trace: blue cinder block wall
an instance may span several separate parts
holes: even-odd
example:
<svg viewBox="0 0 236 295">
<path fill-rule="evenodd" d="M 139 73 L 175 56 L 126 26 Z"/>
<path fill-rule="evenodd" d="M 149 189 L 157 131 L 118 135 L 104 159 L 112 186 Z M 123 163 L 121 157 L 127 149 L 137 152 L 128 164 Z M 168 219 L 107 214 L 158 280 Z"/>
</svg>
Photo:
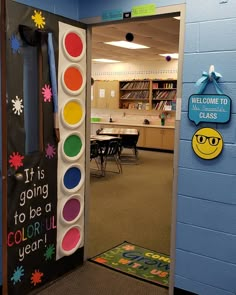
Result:
<svg viewBox="0 0 236 295">
<path fill-rule="evenodd" d="M 236 42 L 236 1 L 216 1 L 212 0 L 202 1 L 186 0 L 185 54 L 184 58 L 182 112 L 178 177 L 177 225 L 175 285 L 180 288 L 204 295 L 231 295 L 236 294 L 236 282 L 235 278 L 236 268 L 236 156 L 236 58 L 235 46 Z M 209 71 L 210 65 L 214 65 L 217 72 L 221 73 L 220 86 L 224 93 L 232 98 L 232 112 L 231 121 L 226 124 L 201 124 L 197 127 L 189 121 L 187 115 L 188 97 L 196 91 L 194 83 L 201 77 L 203 71 Z M 202 160 L 193 153 L 191 146 L 191 140 L 194 133 L 198 128 L 207 126 L 217 129 L 224 138 L 224 148 L 222 154 L 216 159 L 210 161 Z M 206 93 L 215 93 L 215 89 L 211 86 L 207 88 Z"/>
<path fill-rule="evenodd" d="M 175 286 L 202 295 L 232 295 L 236 293 L 236 182 L 236 75 L 236 25 L 236 3 L 232 0 L 170 0 L 150 1 L 158 7 L 186 3 L 186 14 L 183 83 L 183 89 L 179 151 L 178 176 L 176 260 L 175 279 Z M 201 124 L 197 127 L 188 120 L 187 111 L 188 97 L 196 91 L 195 83 L 201 76 L 203 71 L 208 71 L 211 64 L 215 65 L 215 70 L 221 73 L 220 85 L 224 93 L 232 98 L 232 112 L 231 121 L 225 125 L 219 124 Z M 100 16 L 105 9 L 121 9 L 128 12 L 135 5 L 150 4 L 148 0 L 126 1 L 116 1 L 92 0 L 88 2 L 80 0 L 60 1 L 53 0 L 49 2 L 45 0 L 37 0 L 33 1 L 25 0 L 20 2 L 40 8 L 78 20 L 85 18 Z M 202 160 L 193 153 L 191 146 L 191 139 L 197 128 L 205 126 L 216 128 L 222 135 L 225 143 L 222 154 L 216 159 L 209 161 Z M 205 93 L 214 93 L 214 88 L 210 85 Z"/>
</svg>

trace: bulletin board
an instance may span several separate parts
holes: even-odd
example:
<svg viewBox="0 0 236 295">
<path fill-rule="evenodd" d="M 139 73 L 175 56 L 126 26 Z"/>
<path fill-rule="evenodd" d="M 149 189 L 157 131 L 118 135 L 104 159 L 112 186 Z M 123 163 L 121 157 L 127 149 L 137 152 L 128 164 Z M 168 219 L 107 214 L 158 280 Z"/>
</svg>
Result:
<svg viewBox="0 0 236 295">
<path fill-rule="evenodd" d="M 7 294 L 26 294 L 42 286 L 83 263 L 84 241 L 84 205 L 85 183 L 85 150 L 86 72 L 86 28 L 80 23 L 31 7 L 16 3 L 12 1 L 7 1 L 6 6 L 6 99 L 7 135 L 5 139 L 7 146 L 7 197 L 7 208 L 3 208 L 7 227 L 4 247 L 7 254 L 7 265 L 2 266 L 7 278 L 3 283 L 7 285 Z"/>
</svg>

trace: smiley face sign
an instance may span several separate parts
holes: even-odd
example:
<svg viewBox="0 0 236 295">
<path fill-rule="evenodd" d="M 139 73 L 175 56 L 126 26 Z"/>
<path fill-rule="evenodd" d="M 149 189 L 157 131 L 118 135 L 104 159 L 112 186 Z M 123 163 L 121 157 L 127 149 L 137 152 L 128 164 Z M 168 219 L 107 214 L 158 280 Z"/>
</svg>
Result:
<svg viewBox="0 0 236 295">
<path fill-rule="evenodd" d="M 193 150 L 197 156 L 203 159 L 210 160 L 215 158 L 218 157 L 221 152 L 222 152 L 224 143 L 221 135 L 217 130 L 210 128 L 202 128 L 197 130 L 194 134 L 192 138 L 192 146 Z"/>
</svg>

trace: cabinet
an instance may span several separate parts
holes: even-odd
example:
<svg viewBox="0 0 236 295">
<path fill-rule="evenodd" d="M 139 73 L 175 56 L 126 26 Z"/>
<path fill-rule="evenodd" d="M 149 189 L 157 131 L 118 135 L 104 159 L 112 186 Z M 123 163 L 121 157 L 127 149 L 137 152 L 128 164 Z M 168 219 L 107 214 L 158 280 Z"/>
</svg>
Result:
<svg viewBox="0 0 236 295">
<path fill-rule="evenodd" d="M 151 87 L 151 80 L 146 79 L 144 80 L 119 81 L 119 86 L 120 92 L 119 107 L 122 109 L 131 109 L 148 110 L 150 105 Z"/>
<path fill-rule="evenodd" d="M 111 109 L 118 109 L 119 107 L 119 81 L 102 81 L 96 80 L 92 88 L 92 93 L 91 106 L 92 108 Z"/>
<path fill-rule="evenodd" d="M 105 122 L 102 123 L 92 123 L 91 134 L 96 134 L 96 130 L 100 128 L 105 128 L 109 127 L 116 128 L 134 128 L 139 130 L 139 137 L 138 141 L 137 146 L 143 148 L 151 148 L 156 149 L 173 151 L 174 149 L 175 128 L 155 127 L 148 127 L 132 125 L 133 126 L 123 124 L 103 123 Z"/>
<path fill-rule="evenodd" d="M 156 128 L 148 128 L 148 126 L 145 130 L 145 147 L 149 148 L 153 148 L 167 150 L 174 150 L 174 134 L 175 130 L 174 129 Z"/>
<path fill-rule="evenodd" d="M 169 111 L 176 110 L 176 100 L 177 84 L 177 80 L 173 80 L 167 79 L 169 80 L 153 80 L 152 83 L 152 109 L 159 110 Z"/>
</svg>

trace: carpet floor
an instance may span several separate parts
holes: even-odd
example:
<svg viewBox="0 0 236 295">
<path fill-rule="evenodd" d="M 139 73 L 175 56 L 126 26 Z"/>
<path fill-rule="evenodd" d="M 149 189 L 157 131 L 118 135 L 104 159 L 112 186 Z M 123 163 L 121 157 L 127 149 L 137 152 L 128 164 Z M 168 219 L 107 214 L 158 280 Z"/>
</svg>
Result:
<svg viewBox="0 0 236 295">
<path fill-rule="evenodd" d="M 38 294 L 43 295 L 48 295 L 55 294 L 60 295 L 64 294 L 71 295 L 168 295 L 168 290 L 142 281 L 108 269 L 104 267 L 102 267 L 90 262 L 86 262 L 83 266 L 78 268 L 72 272 L 64 276 L 49 286 L 45 289 L 40 291 Z"/>
<path fill-rule="evenodd" d="M 90 188 L 88 227 L 88 235 L 87 239 L 88 243 L 87 256 L 90 258 L 115 246 L 126 240 L 146 248 L 170 255 L 171 207 L 173 171 L 173 154 L 153 151 L 139 150 L 139 160 L 137 165 L 123 165 L 123 174 L 107 172 L 105 177 L 96 177 L 91 175 Z M 95 264 L 87 261 L 84 265 L 64 276 L 46 288 L 39 292 L 40 295 L 54 294 L 61 295 L 117 295 L 168 295 L 167 289 L 147 283 Z M 109 170 L 117 167 L 109 163 L 107 167 Z"/>
<path fill-rule="evenodd" d="M 100 178 L 91 176 L 90 186 L 88 238 L 88 258 L 92 257 L 111 248 L 125 240 L 152 250 L 170 255 L 170 240 L 172 200 L 173 162 L 173 154 L 153 151 L 139 150 L 139 160 L 137 165 L 123 165 L 123 173 L 119 174 L 107 172 L 105 177 Z M 109 163 L 107 168 L 110 170 L 116 168 Z"/>
</svg>

